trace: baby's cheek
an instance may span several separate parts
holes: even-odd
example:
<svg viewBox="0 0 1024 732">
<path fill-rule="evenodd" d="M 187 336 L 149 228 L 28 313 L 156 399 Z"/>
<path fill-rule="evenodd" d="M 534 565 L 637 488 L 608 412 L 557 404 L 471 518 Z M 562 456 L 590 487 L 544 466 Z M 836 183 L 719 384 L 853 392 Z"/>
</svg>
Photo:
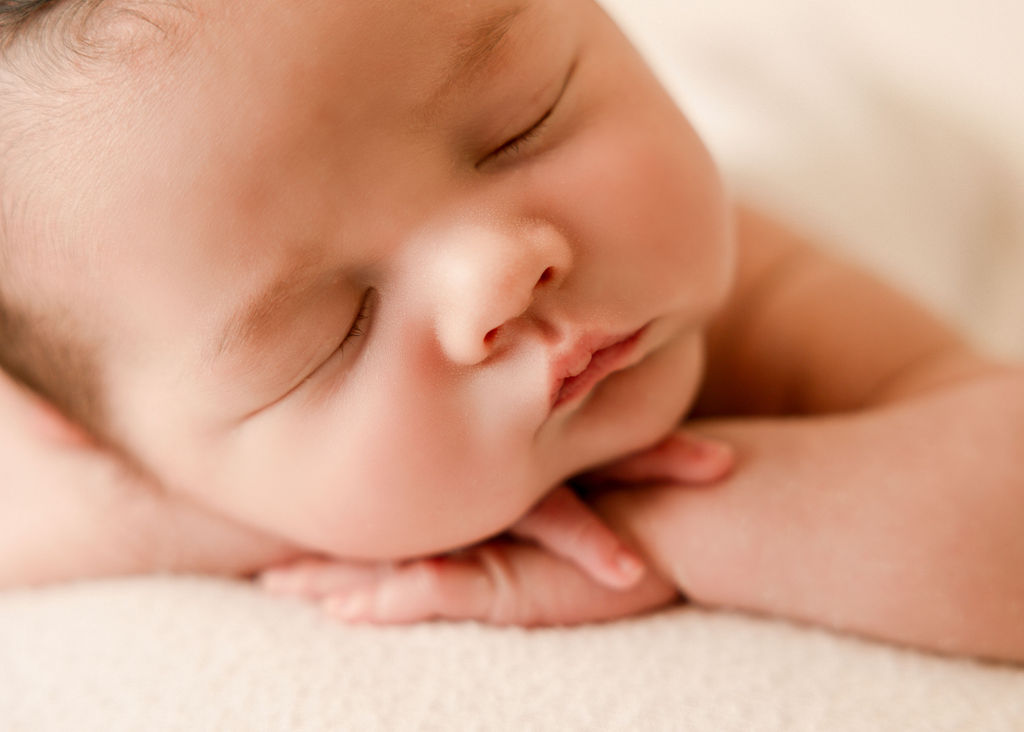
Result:
<svg viewBox="0 0 1024 732">
<path fill-rule="evenodd" d="M 349 492 L 350 510 L 361 512 L 367 525 L 379 527 L 376 543 L 393 553 L 412 554 L 432 553 L 462 546 L 498 532 L 513 523 L 539 496 L 532 474 L 537 456 L 530 450 L 537 420 L 536 414 L 521 414 L 526 386 L 504 379 L 501 384 L 467 381 L 464 374 L 451 372 L 405 345 L 406 352 L 391 352 L 389 363 L 379 365 L 374 381 L 368 380 L 356 399 L 349 400 L 333 425 L 323 425 L 324 431 L 339 435 L 333 459 L 344 475 L 357 479 L 360 489 Z"/>
<path fill-rule="evenodd" d="M 334 506 L 325 511 L 322 520 L 334 524 L 333 530 L 323 530 L 323 535 L 345 536 L 347 554 L 374 558 L 412 556 L 435 553 L 463 546 L 503 530 L 520 516 L 536 498 L 524 471 L 522 456 L 510 450 L 498 456 L 453 415 L 446 420 L 408 408 L 403 413 L 396 409 L 392 421 L 386 411 L 377 412 L 375 425 L 364 425 L 357 441 L 334 453 L 338 478 L 322 482 L 345 487 L 327 500 Z"/>
<path fill-rule="evenodd" d="M 372 496 L 359 499 L 389 536 L 381 537 L 392 552 L 404 555 L 429 554 L 461 547 L 500 532 L 516 521 L 535 499 L 527 481 L 508 459 L 501 461 L 483 460 L 477 455 L 471 455 L 464 445 L 456 449 L 444 449 L 436 445 L 419 447 L 404 445 L 395 452 L 379 451 L 364 479 L 366 485 L 371 487 Z"/>
</svg>

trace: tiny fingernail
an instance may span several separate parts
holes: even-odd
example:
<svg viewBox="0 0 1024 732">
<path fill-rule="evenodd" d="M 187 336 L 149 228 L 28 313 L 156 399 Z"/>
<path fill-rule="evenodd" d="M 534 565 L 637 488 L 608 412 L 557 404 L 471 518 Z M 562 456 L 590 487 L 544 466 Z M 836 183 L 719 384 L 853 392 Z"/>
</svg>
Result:
<svg viewBox="0 0 1024 732">
<path fill-rule="evenodd" d="M 332 616 L 345 621 L 354 621 L 364 619 L 367 615 L 370 608 L 370 596 L 364 592 L 354 592 L 344 596 L 328 598 L 324 603 L 324 610 Z"/>
<path fill-rule="evenodd" d="M 728 443 L 718 440 L 706 438 L 695 438 L 691 437 L 684 442 L 683 455 L 689 460 L 700 463 L 719 463 L 733 460 L 734 448 Z"/>
<path fill-rule="evenodd" d="M 684 441 L 683 448 L 683 454 L 690 459 L 699 460 L 715 454 L 719 448 L 719 444 L 706 439 L 690 436 Z"/>
<path fill-rule="evenodd" d="M 645 565 L 637 556 L 630 552 L 620 552 L 616 559 L 616 565 L 622 577 L 632 583 L 640 579 L 644 573 L 645 569 Z"/>
</svg>

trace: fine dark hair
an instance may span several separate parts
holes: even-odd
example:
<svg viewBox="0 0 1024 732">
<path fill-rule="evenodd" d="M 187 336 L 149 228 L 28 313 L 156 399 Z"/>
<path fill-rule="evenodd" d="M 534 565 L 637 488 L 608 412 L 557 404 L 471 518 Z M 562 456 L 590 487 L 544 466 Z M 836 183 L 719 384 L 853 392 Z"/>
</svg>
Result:
<svg viewBox="0 0 1024 732">
<path fill-rule="evenodd" d="M 95 90 L 109 87 L 107 82 L 136 74 L 144 80 L 150 68 L 158 68 L 186 34 L 183 19 L 193 17 L 187 0 L 0 0 L 0 370 L 36 393 L 111 448 L 118 442 L 109 422 L 103 364 L 109 345 L 100 333 L 99 317 L 66 288 L 68 272 L 84 285 L 97 273 L 96 254 L 102 244 L 52 225 L 71 212 L 46 208 L 47 164 L 60 159 L 61 170 L 84 165 L 81 152 L 88 149 L 87 135 L 69 135 L 62 122 L 89 118 L 103 108 Z M 77 185 L 89 185 L 87 170 L 79 174 Z"/>
<path fill-rule="evenodd" d="M 5 32 L 9 29 L 16 30 L 18 26 L 30 21 L 49 6 L 55 5 L 60 0 L 0 0 L 0 26 Z"/>
<path fill-rule="evenodd" d="M 51 302 L 50 295 L 36 295 L 34 286 L 22 280 L 22 262 L 29 254 L 44 252 L 43 243 L 14 230 L 15 212 L 24 193 L 12 189 L 13 184 L 6 172 L 14 159 L 27 153 L 21 125 L 13 122 L 21 106 L 22 95 L 18 84 L 29 72 L 36 87 L 45 86 L 48 67 L 20 64 L 16 58 L 25 50 L 31 55 L 36 30 L 61 26 L 57 14 L 99 4 L 103 0 L 0 0 L 0 73 L 4 74 L 0 88 L 0 370 L 45 399 L 71 419 L 98 435 L 104 431 L 100 405 L 101 392 L 96 348 L 81 336 L 71 312 L 74 304 Z"/>
</svg>

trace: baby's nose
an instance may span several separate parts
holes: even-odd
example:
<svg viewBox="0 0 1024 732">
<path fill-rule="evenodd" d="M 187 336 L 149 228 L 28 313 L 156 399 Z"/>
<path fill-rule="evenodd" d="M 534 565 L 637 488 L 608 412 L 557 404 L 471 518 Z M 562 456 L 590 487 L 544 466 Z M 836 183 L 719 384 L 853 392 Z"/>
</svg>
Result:
<svg viewBox="0 0 1024 732">
<path fill-rule="evenodd" d="M 465 240 L 455 242 L 443 259 L 443 280 L 437 324 L 438 337 L 442 350 L 451 361 L 464 365 L 475 365 L 487 359 L 503 340 L 502 336 L 512 322 L 528 314 L 542 291 L 557 289 L 567 274 L 571 260 L 571 250 L 558 233 L 545 227 L 534 227 L 510 234 L 481 228 L 459 233 Z"/>
</svg>

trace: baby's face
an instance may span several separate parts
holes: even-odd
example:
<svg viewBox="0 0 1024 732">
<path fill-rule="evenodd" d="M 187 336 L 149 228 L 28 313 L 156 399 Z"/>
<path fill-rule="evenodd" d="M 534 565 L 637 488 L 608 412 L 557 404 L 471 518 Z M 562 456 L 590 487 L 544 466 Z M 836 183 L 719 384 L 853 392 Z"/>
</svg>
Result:
<svg viewBox="0 0 1024 732">
<path fill-rule="evenodd" d="M 116 333 L 108 374 L 115 429 L 125 445 L 169 485 L 217 509 L 320 550 L 356 557 L 392 557 L 439 551 L 476 540 L 506 527 L 551 487 L 574 473 L 653 443 L 673 427 L 692 400 L 702 369 L 702 329 L 724 298 L 731 279 L 730 228 L 719 180 L 702 144 L 614 25 L 591 0 L 302 2 L 202 0 L 179 52 L 111 93 L 108 137 L 118 146 L 97 154 L 90 175 L 88 235 L 100 242 L 107 274 L 98 305 Z"/>
</svg>

